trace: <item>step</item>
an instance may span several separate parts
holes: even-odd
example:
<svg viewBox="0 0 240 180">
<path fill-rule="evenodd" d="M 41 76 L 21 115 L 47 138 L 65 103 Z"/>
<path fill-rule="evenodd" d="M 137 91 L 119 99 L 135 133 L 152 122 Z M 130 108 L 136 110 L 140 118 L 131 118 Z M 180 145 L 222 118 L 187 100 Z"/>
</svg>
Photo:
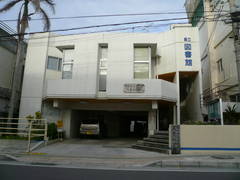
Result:
<svg viewBox="0 0 240 180">
<path fill-rule="evenodd" d="M 150 147 L 142 145 L 136 145 L 138 144 L 134 145 L 133 144 L 132 148 L 137 149 L 151 151 L 162 153 L 169 154 L 169 149 L 163 148 Z"/>
<path fill-rule="evenodd" d="M 150 147 L 164 148 L 168 149 L 169 145 L 170 144 L 164 143 L 160 143 L 145 141 L 139 141 L 138 140 L 137 145 L 142 145 Z"/>
<path fill-rule="evenodd" d="M 149 138 L 145 138 L 142 140 L 151 142 L 164 143 L 169 143 L 169 139 L 163 139 L 155 138 L 151 138 L 147 137 Z"/>
<path fill-rule="evenodd" d="M 170 137 L 167 135 L 151 135 L 147 137 L 152 138 L 164 139 L 168 139 Z"/>
<path fill-rule="evenodd" d="M 169 131 L 158 131 L 153 134 L 157 135 L 169 135 Z"/>
</svg>

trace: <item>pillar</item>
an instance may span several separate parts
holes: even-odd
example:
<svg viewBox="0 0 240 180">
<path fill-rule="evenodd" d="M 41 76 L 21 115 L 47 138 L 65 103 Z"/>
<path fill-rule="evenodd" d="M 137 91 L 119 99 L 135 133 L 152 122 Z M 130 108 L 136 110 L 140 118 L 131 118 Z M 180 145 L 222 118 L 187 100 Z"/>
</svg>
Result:
<svg viewBox="0 0 240 180">
<path fill-rule="evenodd" d="M 150 112 L 149 110 L 148 117 L 148 135 L 154 135 L 155 129 L 156 131 L 156 127 L 157 123 L 156 125 L 157 121 L 156 123 L 157 119 L 157 110 L 151 110 Z"/>
<path fill-rule="evenodd" d="M 176 125 L 177 125 L 177 106 L 175 104 L 173 107 L 173 124 Z"/>
<path fill-rule="evenodd" d="M 71 110 L 62 110 L 61 117 L 62 122 L 63 120 L 63 128 L 65 136 L 65 138 L 71 138 L 70 132 L 71 130 Z"/>
</svg>

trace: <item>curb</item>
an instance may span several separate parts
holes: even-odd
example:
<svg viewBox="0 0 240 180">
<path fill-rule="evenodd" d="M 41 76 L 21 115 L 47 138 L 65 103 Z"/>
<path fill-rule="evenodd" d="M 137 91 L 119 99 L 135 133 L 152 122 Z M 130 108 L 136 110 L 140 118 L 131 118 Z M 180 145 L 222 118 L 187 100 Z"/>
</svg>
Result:
<svg viewBox="0 0 240 180">
<path fill-rule="evenodd" d="M 223 168 L 236 169 L 240 169 L 240 162 L 224 161 L 198 161 L 180 160 L 179 161 L 173 160 L 160 160 L 162 161 L 155 162 L 146 166 L 151 167 L 163 167 L 161 168 L 170 167 L 174 167 L 183 168 L 187 167 L 196 168 Z"/>
</svg>

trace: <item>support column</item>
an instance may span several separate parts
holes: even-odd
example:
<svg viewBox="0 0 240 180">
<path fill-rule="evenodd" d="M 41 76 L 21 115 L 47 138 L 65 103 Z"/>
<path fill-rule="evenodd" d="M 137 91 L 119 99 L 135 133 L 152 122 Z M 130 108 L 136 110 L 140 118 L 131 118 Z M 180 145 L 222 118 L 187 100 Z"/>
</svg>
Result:
<svg viewBox="0 0 240 180">
<path fill-rule="evenodd" d="M 154 133 L 156 129 L 157 114 L 157 110 L 151 110 L 150 112 L 149 110 L 148 117 L 148 135 L 154 135 Z"/>
<path fill-rule="evenodd" d="M 180 115 L 181 110 L 180 103 L 180 75 L 178 70 L 176 73 L 176 77 L 177 91 L 177 125 L 180 125 L 181 122 L 180 121 L 181 113 Z"/>
<path fill-rule="evenodd" d="M 159 110 L 156 110 L 156 130 L 159 131 Z"/>
<path fill-rule="evenodd" d="M 62 110 L 61 117 L 63 119 L 61 119 L 63 122 L 63 128 L 65 135 L 66 138 L 71 138 L 70 134 L 71 128 L 71 110 Z"/>
<path fill-rule="evenodd" d="M 175 104 L 173 107 L 173 125 L 177 125 L 177 106 Z"/>
</svg>

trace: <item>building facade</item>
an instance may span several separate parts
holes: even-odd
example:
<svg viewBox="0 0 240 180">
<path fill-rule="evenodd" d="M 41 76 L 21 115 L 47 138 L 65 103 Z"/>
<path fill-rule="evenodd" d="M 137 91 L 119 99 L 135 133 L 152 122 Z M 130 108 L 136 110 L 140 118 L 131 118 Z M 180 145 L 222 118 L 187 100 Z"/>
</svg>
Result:
<svg viewBox="0 0 240 180">
<path fill-rule="evenodd" d="M 42 112 L 44 117 L 50 122 L 63 121 L 63 127 L 68 138 L 78 137 L 80 124 L 90 119 L 97 119 L 102 125 L 105 136 L 112 137 L 145 136 L 159 130 L 168 129 L 169 124 L 179 124 L 186 121 L 202 120 L 200 95 L 201 91 L 201 68 L 198 29 L 186 24 L 184 25 L 173 25 L 169 32 L 157 33 L 102 33 L 61 36 L 47 33 L 31 35 L 28 45 L 21 101 L 20 116 L 25 117 L 38 111 Z M 133 123 L 135 128 L 131 130 Z"/>
<path fill-rule="evenodd" d="M 13 37 L 7 37 L 10 35 L 15 33 L 12 29 L 2 22 L 0 22 L 0 36 L 4 37 L 0 38 L 0 117 L 7 117 L 8 114 L 9 104 L 11 94 L 12 80 L 14 71 L 14 67 L 16 59 L 17 47 L 17 40 Z M 21 88 L 21 82 L 18 89 L 18 96 L 15 103 L 17 104 L 17 105 L 14 111 L 14 115 L 18 117 L 19 106 L 20 102 Z"/>
<path fill-rule="evenodd" d="M 199 28 L 200 46 L 201 62 L 202 66 L 203 94 L 202 98 L 205 105 L 204 114 L 207 115 L 209 120 L 214 119 L 222 119 L 221 115 L 226 111 L 227 107 L 232 107 L 236 103 L 236 111 L 240 113 L 240 95 L 238 85 L 238 79 L 236 61 L 234 42 L 233 30 L 230 15 L 229 1 L 223 0 L 186 0 L 185 6 L 188 13 L 188 17 L 193 26 Z"/>
</svg>

